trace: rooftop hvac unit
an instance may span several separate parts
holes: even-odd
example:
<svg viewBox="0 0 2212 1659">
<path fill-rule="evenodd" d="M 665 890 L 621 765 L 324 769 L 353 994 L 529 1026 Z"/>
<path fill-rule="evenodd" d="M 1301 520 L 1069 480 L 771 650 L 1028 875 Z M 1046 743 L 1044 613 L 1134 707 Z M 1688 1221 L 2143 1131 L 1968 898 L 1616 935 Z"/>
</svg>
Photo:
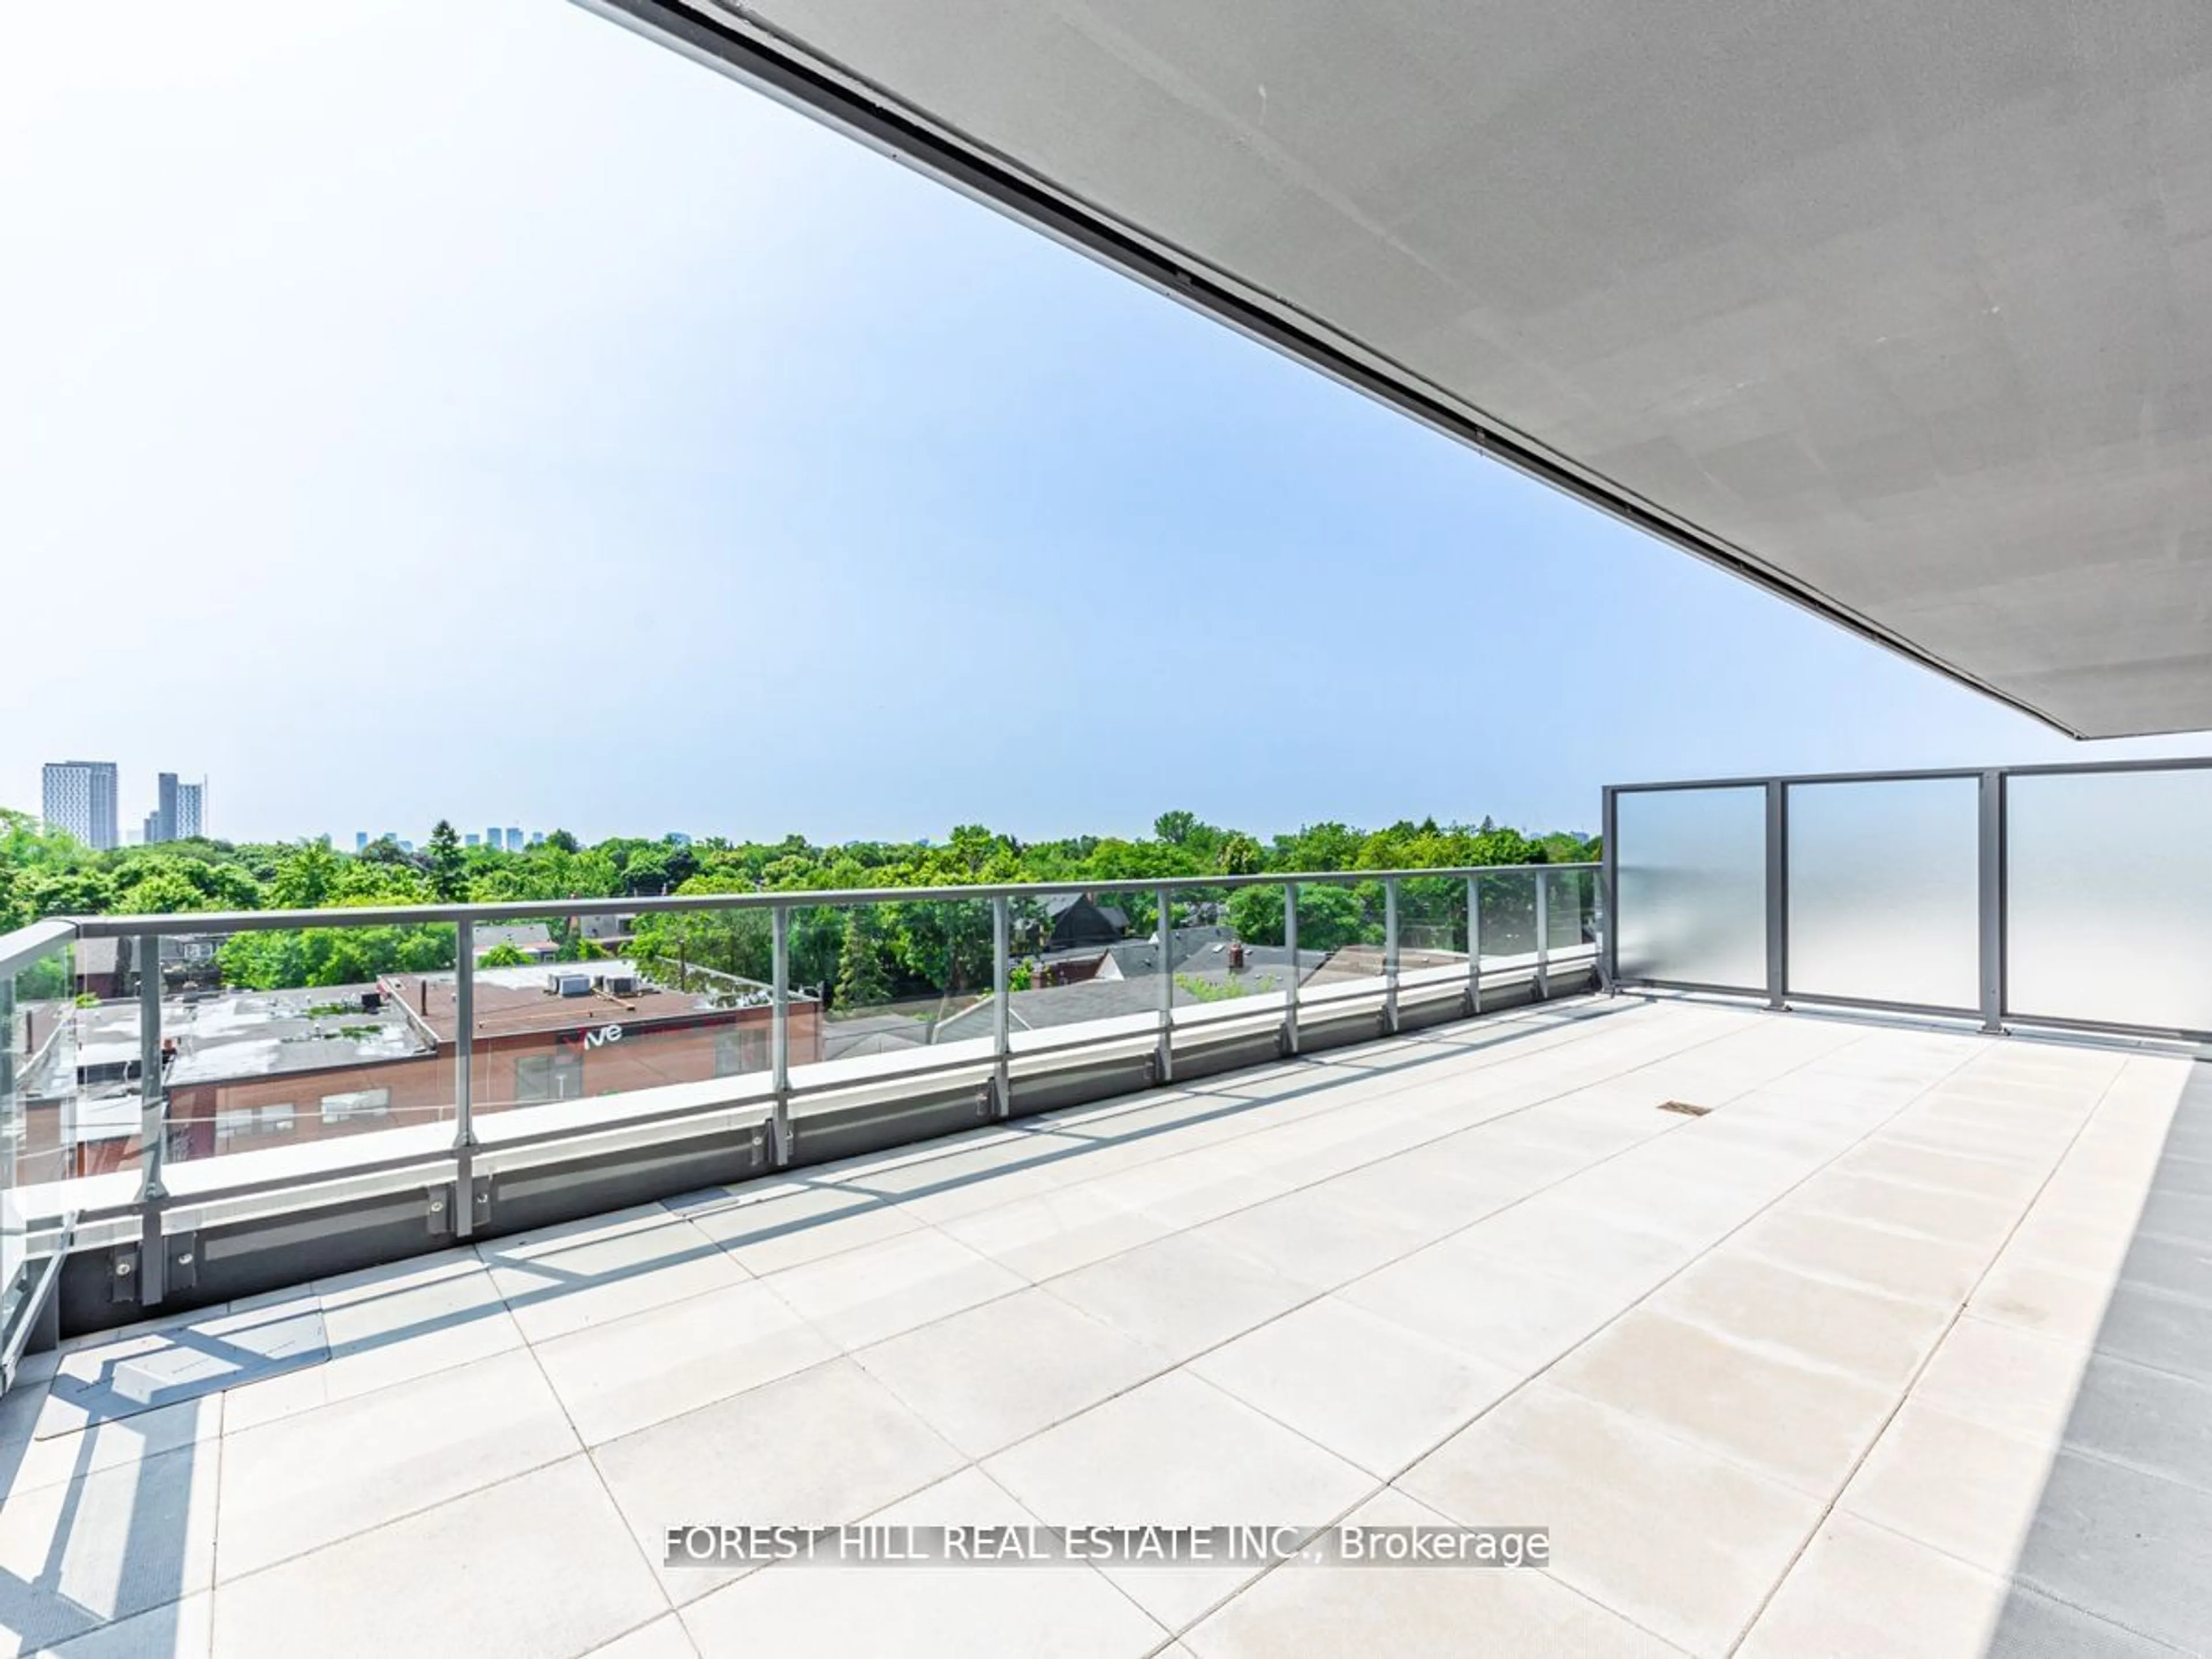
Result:
<svg viewBox="0 0 2212 1659">
<path fill-rule="evenodd" d="M 635 996 L 637 993 L 637 981 L 633 975 L 610 974 L 599 975 L 599 988 L 611 996 L 621 997 Z"/>
<path fill-rule="evenodd" d="M 362 1012 L 371 1014 L 380 1012 L 382 1003 L 381 994 L 377 991 L 368 991 L 362 994 L 360 1000 Z"/>
<path fill-rule="evenodd" d="M 585 974 L 576 973 L 556 975 L 559 994 L 565 998 L 582 997 L 591 994 L 592 988 L 589 977 Z"/>
</svg>

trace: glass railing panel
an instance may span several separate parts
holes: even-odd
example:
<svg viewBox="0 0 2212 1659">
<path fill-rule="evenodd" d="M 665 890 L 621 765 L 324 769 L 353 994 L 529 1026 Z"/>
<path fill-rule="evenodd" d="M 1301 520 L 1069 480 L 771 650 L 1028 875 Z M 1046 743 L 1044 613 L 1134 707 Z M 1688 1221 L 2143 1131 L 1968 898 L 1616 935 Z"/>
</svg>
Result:
<svg viewBox="0 0 2212 1659">
<path fill-rule="evenodd" d="M 1299 991 L 1301 1011 L 1321 1009 L 1334 1002 L 1364 1000 L 1380 993 L 1384 986 L 1386 908 L 1383 883 L 1377 878 L 1348 882 L 1301 881 L 1297 892 Z"/>
<path fill-rule="evenodd" d="M 1535 878 L 1530 872 L 1515 870 L 1483 873 L 1476 878 L 1480 919 L 1480 957 L 1483 973 L 1494 976 L 1534 972 L 1538 946 Z"/>
<path fill-rule="evenodd" d="M 1463 877 L 1406 877 L 1399 879 L 1398 905 L 1401 987 L 1410 989 L 1433 983 L 1463 988 L 1468 981 L 1468 884 Z"/>
<path fill-rule="evenodd" d="M 1791 784 L 1786 803 L 1789 904 L 1788 991 L 1807 998 L 1831 996 L 1971 1011 L 1978 1006 L 1979 959 L 1978 889 L 1979 784 L 1972 777 Z"/>
<path fill-rule="evenodd" d="M 2201 1033 L 2212 1031 L 2212 769 L 2015 775 L 2006 779 L 2006 1009 L 2021 1018 L 2090 1021 Z"/>
<path fill-rule="evenodd" d="M 790 1062 L 795 1087 L 983 1059 L 991 1054 L 994 923 L 990 900 L 899 902 L 851 906 L 799 905 L 792 909 L 789 931 L 792 1007 Z"/>
<path fill-rule="evenodd" d="M 160 1018 L 167 1129 L 163 1156 L 171 1164 L 299 1146 L 409 1125 L 452 1121 L 456 1091 L 453 1061 L 455 928 L 441 923 L 264 930 L 222 934 L 192 930 L 187 924 L 159 937 Z"/>
<path fill-rule="evenodd" d="M 57 945 L 0 979 L 0 996 L 7 1018 L 3 1101 L 7 1193 L 76 1177 L 138 1168 L 144 1095 L 136 987 L 135 941 L 92 940 Z"/>
<path fill-rule="evenodd" d="M 1169 935 L 1176 1023 L 1193 1026 L 1257 1019 L 1280 1023 L 1294 969 L 1282 937 L 1283 888 L 1272 884 L 1247 890 L 1178 886 L 1171 891 L 1172 924 Z M 1137 971 L 1150 968 L 1157 1006 L 1158 959 L 1157 944 L 1148 944 Z"/>
<path fill-rule="evenodd" d="M 1749 990 L 1765 986 L 1765 793 L 1762 787 L 1719 787 L 1624 792 L 1616 796 L 1619 965 L 1620 977 Z"/>
<path fill-rule="evenodd" d="M 674 1085 L 756 1078 L 764 1091 L 773 1058 L 773 921 L 766 907 L 705 912 L 641 912 L 617 928 L 555 915 L 529 927 L 532 937 L 516 943 L 482 923 L 474 931 L 498 941 L 477 955 L 471 1096 L 475 1115 L 564 1100 L 589 1099 Z M 793 993 L 793 1029 L 811 1043 L 817 1035 L 816 1005 Z M 532 956 L 526 964 L 511 961 L 516 948 Z"/>
</svg>

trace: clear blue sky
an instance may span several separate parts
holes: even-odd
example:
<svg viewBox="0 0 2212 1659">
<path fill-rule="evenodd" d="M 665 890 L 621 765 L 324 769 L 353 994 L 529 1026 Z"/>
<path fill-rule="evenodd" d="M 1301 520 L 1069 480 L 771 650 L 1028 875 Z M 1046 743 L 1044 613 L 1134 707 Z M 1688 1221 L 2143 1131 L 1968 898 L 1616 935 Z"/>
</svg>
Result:
<svg viewBox="0 0 2212 1659">
<path fill-rule="evenodd" d="M 0 521 L 9 718 L 0 723 L 0 802 L 35 809 L 40 761 L 76 756 L 122 763 L 126 823 L 149 807 L 155 769 L 210 775 L 211 828 L 240 838 L 510 823 L 606 833 L 909 837 L 977 820 L 1023 835 L 1139 830 L 1171 805 L 1266 833 L 1331 817 L 1368 824 L 1426 815 L 1590 829 L 1603 781 L 1667 775 L 2195 752 L 2205 740 L 2077 745 L 1544 490 L 562 0 L 392 0 L 166 6 L 11 6 L 0 10 Z"/>
</svg>

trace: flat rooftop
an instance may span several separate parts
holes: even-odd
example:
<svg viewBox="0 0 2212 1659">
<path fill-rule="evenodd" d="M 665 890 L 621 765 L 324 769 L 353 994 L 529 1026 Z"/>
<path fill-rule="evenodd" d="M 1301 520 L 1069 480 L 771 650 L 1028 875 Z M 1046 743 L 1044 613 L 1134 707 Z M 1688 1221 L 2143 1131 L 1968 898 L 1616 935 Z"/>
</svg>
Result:
<svg viewBox="0 0 2212 1659">
<path fill-rule="evenodd" d="M 504 968 L 477 966 L 473 988 L 474 1031 L 478 1037 L 569 1031 L 611 1024 L 641 1025 L 674 1018 L 690 1018 L 750 1001 L 764 1006 L 773 988 L 728 976 L 731 997 L 672 990 L 649 978 L 632 962 L 614 957 L 573 963 L 544 963 Z M 451 971 L 419 974 L 394 973 L 385 975 L 381 986 L 395 1001 L 404 1002 L 442 1044 L 452 1044 L 458 1033 L 457 975 Z M 552 977 L 580 978 L 594 987 L 602 980 L 627 978 L 634 981 L 635 990 L 620 995 L 595 988 L 577 997 L 556 994 L 547 989 Z"/>
<path fill-rule="evenodd" d="M 1040 1653 L 1212 1659 L 1317 1655 L 2151 1655 L 2200 1650 L 2212 1601 L 2212 1085 L 2179 1052 L 1628 998 L 1555 1003 L 425 1257 L 66 1346 L 0 1404 L 0 1626 L 26 1651 L 117 1625 L 74 1653 L 360 1655 L 658 1656 Z M 681 1522 L 1322 1523 L 1341 1519 L 1548 1526 L 1546 1568 L 664 1568 L 663 1530 Z"/>
</svg>

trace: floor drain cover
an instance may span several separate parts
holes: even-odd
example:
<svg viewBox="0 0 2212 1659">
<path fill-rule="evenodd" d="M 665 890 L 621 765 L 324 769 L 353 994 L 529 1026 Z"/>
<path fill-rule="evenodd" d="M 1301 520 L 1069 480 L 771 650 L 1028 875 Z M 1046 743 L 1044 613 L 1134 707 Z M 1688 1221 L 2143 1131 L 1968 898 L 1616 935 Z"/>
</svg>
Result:
<svg viewBox="0 0 2212 1659">
<path fill-rule="evenodd" d="M 1659 1109 L 1677 1114 L 1692 1116 L 1701 1116 L 1708 1114 L 1711 1109 L 1706 1107 L 1677 1100 L 1668 1100 L 1660 1103 Z"/>
</svg>

